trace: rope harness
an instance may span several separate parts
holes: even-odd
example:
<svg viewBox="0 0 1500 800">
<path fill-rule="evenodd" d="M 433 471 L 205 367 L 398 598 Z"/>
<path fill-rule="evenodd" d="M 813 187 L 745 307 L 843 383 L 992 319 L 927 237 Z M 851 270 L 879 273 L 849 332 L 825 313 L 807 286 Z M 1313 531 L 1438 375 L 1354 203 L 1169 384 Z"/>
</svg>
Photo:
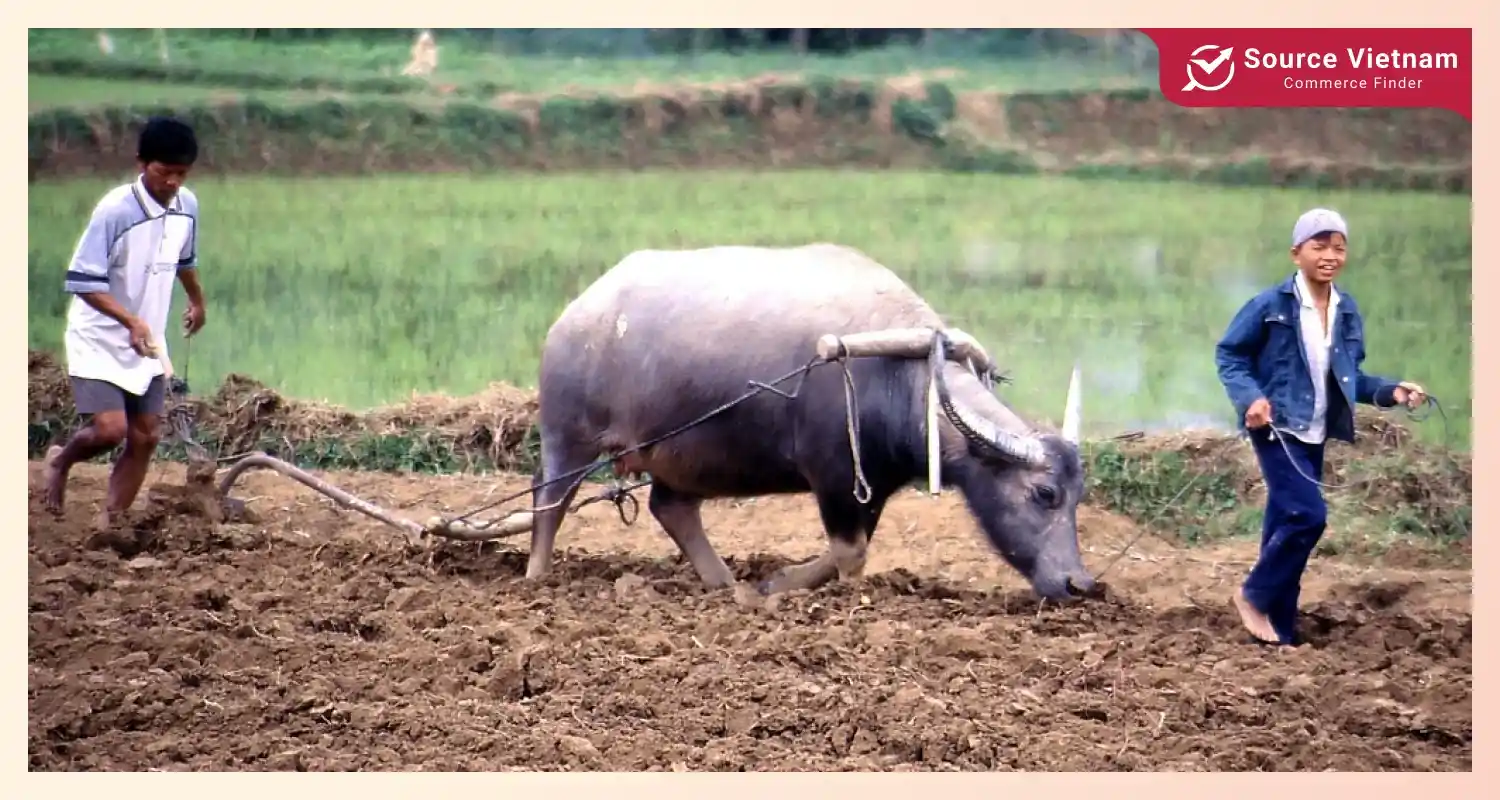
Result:
<svg viewBox="0 0 1500 800">
<path fill-rule="evenodd" d="M 847 358 L 842 356 L 831 361 L 815 357 L 803 365 L 769 382 L 747 381 L 749 389 L 739 396 L 674 429 L 631 447 L 599 458 L 587 465 L 534 484 L 529 488 L 482 505 L 449 520 L 454 523 L 464 523 L 473 516 L 564 480 L 573 480 L 566 497 L 594 472 L 620 458 L 641 451 L 693 428 L 765 392 L 769 392 L 786 400 L 798 399 L 808 373 L 822 364 L 837 363 L 842 373 L 846 418 L 846 431 L 852 459 L 854 476 L 854 498 L 861 504 L 868 502 L 873 492 L 864 474 L 859 447 L 859 417 L 857 397 Z M 651 481 L 646 479 L 627 486 L 621 485 L 608 489 L 598 497 L 583 501 L 573 509 L 609 498 L 619 507 L 627 498 L 632 504 L 639 505 L 628 492 L 650 485 Z M 561 501 L 530 509 L 533 514 L 555 509 Z M 493 520 L 470 525 L 476 530 L 482 531 L 499 521 Z M 790 392 L 776 387 L 794 378 L 798 380 Z"/>
<path fill-rule="evenodd" d="M 842 373 L 846 418 L 846 432 L 853 461 L 855 499 L 861 503 L 867 503 L 873 493 L 864 473 L 859 446 L 860 436 L 858 402 L 847 358 L 841 357 L 832 362 L 815 357 L 803 365 L 769 382 L 750 380 L 748 390 L 739 396 L 678 427 L 627 449 L 601 457 L 586 465 L 534 484 L 530 487 L 476 507 L 448 521 L 465 523 L 476 515 L 562 481 L 572 481 L 566 496 L 574 491 L 594 472 L 622 457 L 641 451 L 693 428 L 765 392 L 790 400 L 798 399 L 807 374 L 822 364 L 838 362 Z M 193 438 L 196 425 L 194 406 L 187 400 L 187 383 L 173 379 L 169 385 L 168 409 L 165 414 L 172 437 L 183 444 L 191 460 L 233 462 L 250 455 L 249 453 L 215 459 Z M 575 504 L 570 512 L 597 502 L 608 501 L 614 504 L 621 519 L 627 526 L 633 524 L 639 513 L 639 504 L 632 492 L 651 484 L 650 478 L 629 483 L 618 482 L 598 495 Z M 503 517 L 468 525 L 480 532 L 496 524 Z M 184 345 L 184 376 L 190 366 L 190 338 Z M 529 509 L 533 514 L 556 509 L 561 501 Z M 798 380 L 790 392 L 777 387 L 794 378 Z"/>
<path fill-rule="evenodd" d="M 632 447 L 600 457 L 586 465 L 532 484 L 529 488 L 502 497 L 445 520 L 448 525 L 461 524 L 475 532 L 482 532 L 504 521 L 507 515 L 474 524 L 467 521 L 475 516 L 562 481 L 571 481 L 566 497 L 574 492 L 593 473 L 619 459 L 653 446 L 693 428 L 767 391 L 786 400 L 797 400 L 808 374 L 822 364 L 837 363 L 840 367 L 846 419 L 846 429 L 853 469 L 853 494 L 857 502 L 864 504 L 872 497 L 873 491 L 865 475 L 861 455 L 858 399 L 846 351 L 830 357 L 816 356 L 801 366 L 769 382 L 749 380 L 747 391 L 688 422 Z M 205 448 L 194 440 L 195 412 L 186 397 L 188 389 L 185 381 L 174 381 L 169 389 L 169 407 L 166 413 L 172 436 L 183 444 L 192 459 L 222 463 L 238 462 L 256 454 L 248 453 L 214 459 Z M 617 481 L 598 495 L 576 503 L 570 512 L 594 503 L 608 501 L 615 505 L 622 522 L 631 526 L 639 514 L 639 503 L 631 493 L 652 484 L 649 478 L 631 483 Z M 952 358 L 955 353 L 952 340 L 941 331 L 937 331 L 928 361 L 932 368 L 938 368 L 945 357 Z M 988 390 L 997 382 L 1009 382 L 1006 377 L 978 367 L 971 359 L 966 365 Z M 530 508 L 532 514 L 555 510 L 560 501 Z M 190 366 L 190 339 L 185 342 L 183 364 L 185 376 Z M 795 378 L 797 383 L 789 391 L 777 387 Z"/>
<path fill-rule="evenodd" d="M 1347 488 L 1348 484 L 1331 485 L 1318 480 L 1304 471 L 1293 456 L 1285 439 L 1294 433 L 1271 423 L 1271 438 L 1279 443 L 1294 468 L 1301 477 L 1325 489 L 1336 490 Z M 1451 439 L 1448 418 L 1437 398 L 1429 393 L 1421 407 L 1428 412 L 1419 416 L 1419 410 L 1409 407 L 1405 410 L 1409 419 L 1418 423 L 1426 421 L 1430 417 L 1433 410 L 1437 411 L 1443 423 L 1443 440 L 1446 445 Z"/>
<path fill-rule="evenodd" d="M 674 429 L 619 452 L 597 458 L 590 463 L 450 518 L 449 523 L 465 523 L 474 516 L 564 480 L 573 481 L 564 497 L 573 492 L 596 471 L 622 457 L 639 452 L 693 428 L 767 391 L 786 400 L 797 400 L 807 375 L 818 366 L 834 362 L 840 365 L 845 404 L 846 428 L 854 472 L 854 497 L 861 505 L 869 501 L 873 492 L 864 474 L 859 445 L 860 437 L 858 403 L 847 354 L 842 353 L 831 359 L 814 357 L 805 364 L 769 382 L 749 380 L 747 392 Z M 216 459 L 193 437 L 196 423 L 194 406 L 187 399 L 189 388 L 187 380 L 191 362 L 191 337 L 184 341 L 183 378 L 169 380 L 166 416 L 171 436 L 182 443 L 192 461 L 234 462 L 250 453 Z M 611 502 L 624 525 L 633 525 L 639 514 L 639 503 L 632 493 L 651 484 L 650 478 L 632 482 L 617 481 L 597 495 L 578 502 L 569 508 L 570 513 L 598 502 Z M 1139 531 L 1119 550 L 1095 577 L 1103 578 L 1147 532 L 1154 534 L 1151 525 L 1175 504 L 1203 476 L 1196 473 L 1142 524 Z M 1443 422 L 1445 444 L 1450 438 L 1449 421 L 1439 399 L 1427 393 L 1423 415 L 1416 409 L 1406 408 L 1408 419 L 1421 424 L 1436 410 Z M 1271 437 L 1280 444 L 1300 476 L 1322 488 L 1332 490 L 1348 488 L 1348 484 L 1332 485 L 1313 478 L 1296 463 L 1284 438 L 1291 433 L 1273 424 Z M 940 369 L 950 341 L 937 330 L 928 362 L 931 369 Z M 986 370 L 975 372 L 987 389 L 1008 379 Z M 495 525 L 504 517 L 468 525 L 477 532 Z M 561 501 L 529 509 L 534 514 L 555 509 Z M 776 388 L 795 377 L 798 381 L 789 392 Z M 1130 438 L 1130 433 L 1115 439 Z"/>
</svg>

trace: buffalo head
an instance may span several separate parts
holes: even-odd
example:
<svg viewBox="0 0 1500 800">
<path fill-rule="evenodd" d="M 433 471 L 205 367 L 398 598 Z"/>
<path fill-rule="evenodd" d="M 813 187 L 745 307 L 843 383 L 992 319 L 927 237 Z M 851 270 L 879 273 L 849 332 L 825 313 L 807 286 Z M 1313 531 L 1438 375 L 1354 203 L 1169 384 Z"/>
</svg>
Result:
<svg viewBox="0 0 1500 800">
<path fill-rule="evenodd" d="M 1076 512 L 1084 487 L 1084 475 L 1078 446 L 1081 419 L 1078 369 L 1073 370 L 1061 434 L 1036 432 L 1000 401 L 975 375 L 944 359 L 935 374 L 940 408 L 964 440 L 963 450 L 944 457 L 944 469 L 952 483 L 960 489 L 986 537 L 1003 559 L 1027 578 L 1039 596 L 1057 601 L 1092 592 L 1095 581 L 1080 557 Z"/>
</svg>

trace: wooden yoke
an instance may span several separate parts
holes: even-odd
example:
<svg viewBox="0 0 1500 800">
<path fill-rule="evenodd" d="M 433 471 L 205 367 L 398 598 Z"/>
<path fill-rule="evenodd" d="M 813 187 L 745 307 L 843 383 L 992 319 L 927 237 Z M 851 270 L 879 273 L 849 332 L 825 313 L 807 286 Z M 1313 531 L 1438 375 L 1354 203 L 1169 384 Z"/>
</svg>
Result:
<svg viewBox="0 0 1500 800">
<path fill-rule="evenodd" d="M 839 335 L 829 333 L 819 338 L 816 347 L 817 356 L 826 362 L 845 357 L 855 358 L 880 356 L 925 359 L 930 355 L 934 331 L 929 328 L 901 328 Z M 949 357 L 960 362 L 967 362 L 980 374 L 993 371 L 994 365 L 988 353 L 972 336 L 956 328 L 948 328 L 944 330 L 953 348 Z"/>
<path fill-rule="evenodd" d="M 933 360 L 936 356 L 933 349 L 935 334 L 934 329 L 918 327 L 864 332 L 844 335 L 827 334 L 819 338 L 816 347 L 817 356 L 826 362 L 844 358 L 878 357 L 882 356 Z M 929 495 L 939 495 L 941 481 L 939 460 L 938 405 L 936 382 L 937 361 L 932 361 L 933 370 L 928 382 L 925 415 L 926 419 Z M 994 364 L 989 355 L 973 337 L 956 328 L 948 328 L 943 330 L 951 346 L 947 358 L 966 364 L 978 376 L 990 375 L 994 370 Z"/>
</svg>

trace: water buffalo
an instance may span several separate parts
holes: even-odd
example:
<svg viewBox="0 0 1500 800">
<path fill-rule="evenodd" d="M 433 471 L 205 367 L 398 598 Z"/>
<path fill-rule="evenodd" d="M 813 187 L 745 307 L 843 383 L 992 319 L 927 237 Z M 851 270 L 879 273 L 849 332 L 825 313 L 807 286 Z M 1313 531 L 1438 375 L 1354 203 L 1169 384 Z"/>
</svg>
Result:
<svg viewBox="0 0 1500 800">
<path fill-rule="evenodd" d="M 542 482 L 653 439 L 745 393 L 749 381 L 770 381 L 809 362 L 820 337 L 897 328 L 945 328 L 942 318 L 896 274 L 857 250 L 827 243 L 785 248 L 727 246 L 681 251 L 644 250 L 631 253 L 574 299 L 550 328 L 542 353 L 539 386 L 541 459 L 533 484 L 534 516 L 527 578 L 539 578 L 550 570 L 556 534 L 577 487 L 574 481 Z M 649 509 L 710 588 L 733 585 L 732 573 L 705 536 L 699 508 L 705 499 L 810 492 L 816 499 L 830 550 L 810 562 L 787 568 L 758 587 L 765 593 L 818 586 L 837 576 L 857 577 L 865 566 L 868 544 L 890 496 L 928 473 L 927 396 L 929 361 L 921 358 L 875 357 L 848 359 L 858 411 L 858 451 L 869 490 L 867 502 L 858 502 L 846 414 L 845 375 L 837 364 L 812 369 L 794 400 L 765 391 L 689 430 L 614 461 L 616 472 L 650 474 Z M 1076 381 L 1062 435 L 1037 431 L 1000 401 L 970 369 L 943 359 L 938 449 L 944 485 L 958 487 L 989 542 L 1044 598 L 1063 599 L 1090 591 L 1095 581 L 1081 561 L 1075 520 L 1084 478 L 1077 445 Z"/>
</svg>

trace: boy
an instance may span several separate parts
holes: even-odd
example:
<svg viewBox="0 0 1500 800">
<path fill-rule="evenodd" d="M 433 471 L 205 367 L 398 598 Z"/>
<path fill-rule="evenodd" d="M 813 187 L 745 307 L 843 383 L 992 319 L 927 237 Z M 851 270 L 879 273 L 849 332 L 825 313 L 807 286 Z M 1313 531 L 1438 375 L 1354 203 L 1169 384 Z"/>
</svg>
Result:
<svg viewBox="0 0 1500 800">
<path fill-rule="evenodd" d="M 70 467 L 124 443 L 124 450 L 110 474 L 106 504 L 96 521 L 102 528 L 131 505 L 140 490 L 158 442 L 166 392 L 164 373 L 165 336 L 175 277 L 183 284 L 189 303 L 182 319 L 187 336 L 195 335 L 205 324 L 204 302 L 196 271 L 196 196 L 182 185 L 199 153 L 195 135 L 190 126 L 171 118 L 151 118 L 141 131 L 138 143 L 139 178 L 109 191 L 96 205 L 66 272 L 64 289 L 72 294 L 65 333 L 66 361 L 77 411 L 91 420 L 63 446 L 50 448 L 46 461 L 46 509 L 61 516 Z"/>
<path fill-rule="evenodd" d="M 1354 404 L 1419 407 L 1427 397 L 1419 385 L 1366 374 L 1360 369 L 1365 356 L 1364 323 L 1353 297 L 1336 289 L 1333 282 L 1345 264 L 1348 233 L 1345 221 L 1336 211 L 1320 208 L 1305 212 L 1294 225 L 1291 252 L 1295 274 L 1249 300 L 1234 317 L 1216 348 L 1217 373 L 1255 450 L 1268 492 L 1259 559 L 1233 598 L 1245 629 L 1265 644 L 1295 645 L 1300 580 L 1309 556 L 1326 528 L 1326 505 L 1321 492 L 1324 446 L 1328 437 L 1354 442 Z"/>
</svg>

